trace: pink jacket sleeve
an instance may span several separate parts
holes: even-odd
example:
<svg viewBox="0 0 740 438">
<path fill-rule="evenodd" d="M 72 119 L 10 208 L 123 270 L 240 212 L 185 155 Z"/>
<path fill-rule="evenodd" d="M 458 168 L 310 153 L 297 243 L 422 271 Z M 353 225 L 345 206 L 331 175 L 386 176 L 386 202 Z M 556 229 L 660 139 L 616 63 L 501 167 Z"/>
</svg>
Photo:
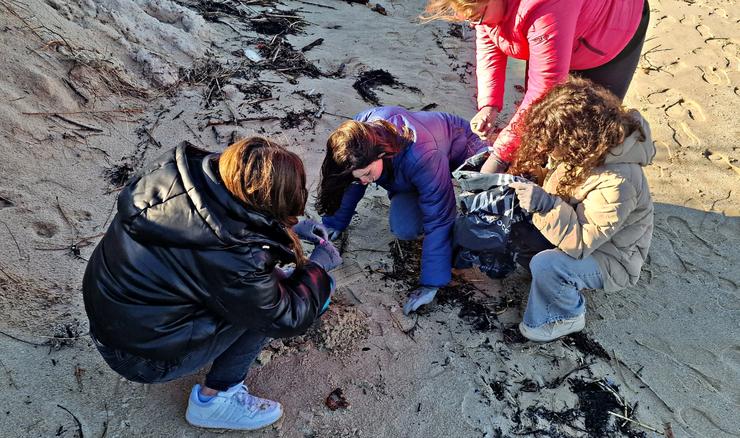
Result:
<svg viewBox="0 0 740 438">
<path fill-rule="evenodd" d="M 478 109 L 488 106 L 494 106 L 498 111 L 502 110 L 505 85 L 507 57 L 493 42 L 485 26 L 480 25 L 476 27 L 476 65 L 477 87 L 477 101 Z"/>
<path fill-rule="evenodd" d="M 569 8 L 556 2 L 552 2 L 532 12 L 531 24 L 527 28 L 527 37 L 529 48 L 529 57 L 527 91 L 512 119 L 496 139 L 493 146 L 495 152 L 503 161 L 512 162 L 520 141 L 513 131 L 513 128 L 526 109 L 552 86 L 564 81 L 568 77 L 578 15 Z"/>
</svg>

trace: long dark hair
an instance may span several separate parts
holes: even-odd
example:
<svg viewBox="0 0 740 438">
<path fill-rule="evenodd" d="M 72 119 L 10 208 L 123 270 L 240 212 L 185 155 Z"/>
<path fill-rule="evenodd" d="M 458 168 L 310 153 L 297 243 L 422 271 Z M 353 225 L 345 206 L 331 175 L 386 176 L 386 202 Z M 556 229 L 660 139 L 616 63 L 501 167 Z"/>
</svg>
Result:
<svg viewBox="0 0 740 438">
<path fill-rule="evenodd" d="M 292 241 L 292 248 L 296 256 L 296 266 L 302 266 L 305 261 L 299 239 L 290 228 L 297 223 L 297 216 L 303 215 L 308 196 L 306 185 L 306 176 L 303 163 L 297 155 L 281 146 L 262 137 L 253 137 L 240 140 L 227 147 L 217 160 L 220 176 L 225 186 L 230 193 L 249 207 L 272 217 L 285 226 L 286 230 Z"/>
<path fill-rule="evenodd" d="M 324 215 L 333 214 L 339 208 L 344 192 L 353 181 L 352 171 L 366 167 L 381 157 L 391 157 L 399 152 L 413 141 L 413 133 L 406 127 L 400 131 L 392 124 L 384 120 L 379 120 L 371 122 L 360 122 L 352 120 L 343 123 L 332 133 L 327 141 L 326 155 L 322 164 L 320 181 L 318 189 L 316 207 L 319 214 Z"/>
<path fill-rule="evenodd" d="M 617 97 L 606 89 L 586 79 L 571 77 L 564 83 L 555 86 L 533 103 L 519 120 L 514 128 L 522 141 L 509 170 L 513 175 L 535 175 L 546 164 L 549 155 L 556 163 L 565 164 L 565 173 L 559 181 L 556 191 L 562 197 L 572 196 L 573 192 L 590 175 L 593 168 L 603 165 L 609 150 L 620 144 L 633 132 L 640 132 L 643 141 L 645 135 L 638 120 L 633 117 Z"/>
</svg>

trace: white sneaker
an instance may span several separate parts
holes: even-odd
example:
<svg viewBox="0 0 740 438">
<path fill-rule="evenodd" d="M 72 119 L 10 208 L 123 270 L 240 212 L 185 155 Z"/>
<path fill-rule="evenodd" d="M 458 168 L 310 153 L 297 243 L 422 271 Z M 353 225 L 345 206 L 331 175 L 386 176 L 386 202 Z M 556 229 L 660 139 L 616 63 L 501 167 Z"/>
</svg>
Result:
<svg viewBox="0 0 740 438">
<path fill-rule="evenodd" d="M 524 322 L 520 322 L 519 329 L 522 335 L 530 340 L 537 342 L 548 342 L 569 334 L 581 331 L 585 326 L 585 313 L 572 318 L 566 319 L 545 324 L 535 328 L 528 327 Z"/>
<path fill-rule="evenodd" d="M 192 425 L 205 428 L 244 430 L 255 430 L 271 425 L 281 418 L 283 411 L 281 404 L 277 402 L 256 397 L 249 394 L 246 385 L 240 384 L 234 386 L 225 391 L 218 392 L 216 396 L 207 402 L 201 402 L 198 396 L 200 385 L 196 383 L 191 392 L 186 413 L 186 420 Z"/>
</svg>

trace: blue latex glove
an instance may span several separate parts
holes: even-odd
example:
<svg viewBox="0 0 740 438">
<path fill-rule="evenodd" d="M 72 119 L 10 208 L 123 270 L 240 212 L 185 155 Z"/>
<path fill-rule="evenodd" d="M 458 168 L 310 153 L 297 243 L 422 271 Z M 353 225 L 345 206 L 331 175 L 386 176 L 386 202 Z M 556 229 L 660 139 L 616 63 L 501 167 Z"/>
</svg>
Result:
<svg viewBox="0 0 740 438">
<path fill-rule="evenodd" d="M 532 183 L 515 182 L 508 185 L 516 191 L 516 196 L 519 201 L 520 207 L 530 213 L 537 212 L 545 213 L 551 210 L 554 206 L 557 198 L 546 191 L 536 184 Z"/>
<path fill-rule="evenodd" d="M 315 246 L 315 248 L 308 259 L 318 264 L 326 271 L 332 270 L 342 264 L 342 258 L 338 251 L 330 241 L 326 240 Z"/>
<path fill-rule="evenodd" d="M 294 225 L 292 229 L 301 239 L 311 243 L 318 244 L 323 240 L 329 240 L 329 234 L 323 225 L 310 219 L 305 219 Z"/>
<path fill-rule="evenodd" d="M 423 305 L 429 304 L 434 298 L 439 289 L 435 287 L 421 286 L 410 294 L 403 308 L 404 315 L 408 315 Z"/>
</svg>

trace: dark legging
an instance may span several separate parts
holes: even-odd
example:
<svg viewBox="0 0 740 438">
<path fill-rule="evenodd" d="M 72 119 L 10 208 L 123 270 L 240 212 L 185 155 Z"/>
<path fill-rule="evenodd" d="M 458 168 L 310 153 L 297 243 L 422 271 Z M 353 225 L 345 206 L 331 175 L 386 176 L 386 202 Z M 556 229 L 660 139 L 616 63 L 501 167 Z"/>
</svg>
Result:
<svg viewBox="0 0 740 438">
<path fill-rule="evenodd" d="M 638 64 L 646 33 L 648 26 L 650 14 L 648 0 L 645 0 L 643 8 L 641 20 L 634 35 L 622 51 L 614 58 L 605 64 L 591 69 L 583 70 L 571 71 L 572 74 L 588 79 L 608 89 L 622 100 L 624 99 L 633 76 Z"/>
<path fill-rule="evenodd" d="M 175 361 L 163 361 L 139 357 L 120 350 L 105 346 L 92 335 L 91 336 L 103 358 L 113 370 L 129 380 L 142 383 L 162 383 L 195 373 L 212 362 L 212 366 L 206 376 L 205 385 L 210 388 L 222 391 L 244 380 L 250 367 L 268 340 L 263 334 L 236 327 L 230 326 L 203 344 L 189 352 L 185 357 Z"/>
</svg>

